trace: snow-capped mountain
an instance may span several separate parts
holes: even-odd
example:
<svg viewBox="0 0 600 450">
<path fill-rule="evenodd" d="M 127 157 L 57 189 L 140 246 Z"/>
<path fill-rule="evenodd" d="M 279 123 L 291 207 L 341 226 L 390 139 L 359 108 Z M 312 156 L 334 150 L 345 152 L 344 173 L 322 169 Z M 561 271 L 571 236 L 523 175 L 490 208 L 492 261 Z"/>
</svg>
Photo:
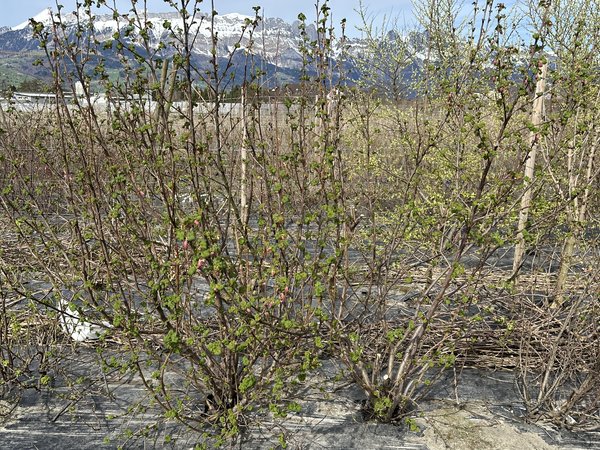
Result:
<svg viewBox="0 0 600 450">
<path fill-rule="evenodd" d="M 11 28 L 5 27 L 0 29 L 0 58 L 18 54 L 22 57 L 39 49 L 39 42 L 34 36 L 32 22 L 40 23 L 48 29 L 60 22 L 66 36 L 75 36 L 82 24 L 87 33 L 91 33 L 88 25 L 92 22 L 94 38 L 101 43 L 112 42 L 119 34 L 121 42 L 136 44 L 145 54 L 149 53 L 141 45 L 142 35 L 148 40 L 151 52 L 156 52 L 157 57 L 170 57 L 174 52 L 186 24 L 192 45 L 192 52 L 195 64 L 206 65 L 212 57 L 213 37 L 217 38 L 216 54 L 218 58 L 225 60 L 235 53 L 234 64 L 244 64 L 247 54 L 252 54 L 255 63 L 268 73 L 277 74 L 275 82 L 284 82 L 295 81 L 303 62 L 301 47 L 303 38 L 297 22 L 289 24 L 278 18 L 262 18 L 256 27 L 248 26 L 253 18 L 239 14 L 209 15 L 198 15 L 189 19 L 185 25 L 184 20 L 178 13 L 149 13 L 142 19 L 146 30 L 141 33 L 137 24 L 130 30 L 131 13 L 117 16 L 109 15 L 95 15 L 91 18 L 84 14 L 62 12 L 59 17 L 51 8 L 46 8 L 33 18 Z M 310 40 L 316 39 L 316 28 L 312 24 L 306 26 L 306 34 Z M 110 47 L 103 49 L 102 54 L 107 60 L 111 58 Z"/>
<path fill-rule="evenodd" d="M 45 25 L 51 25 L 53 21 L 53 14 L 51 8 L 46 8 L 32 18 L 35 22 L 39 22 Z M 13 30 L 20 30 L 27 29 L 30 25 L 30 20 L 27 20 L 16 26 L 11 28 Z"/>
<path fill-rule="evenodd" d="M 164 59 L 172 57 L 181 46 L 183 30 L 187 29 L 191 52 L 192 64 L 200 73 L 210 68 L 214 48 L 220 71 L 227 70 L 235 77 L 234 85 L 241 82 L 251 55 L 254 73 L 258 67 L 264 75 L 263 82 L 272 86 L 297 82 L 303 73 L 303 67 L 307 58 L 305 46 L 318 39 L 316 26 L 308 22 L 304 27 L 297 21 L 290 23 L 278 18 L 263 17 L 253 26 L 254 18 L 239 14 L 208 15 L 200 13 L 185 20 L 178 13 L 148 13 L 143 17 L 133 17 L 131 13 L 115 15 L 95 15 L 90 17 L 81 12 L 61 12 L 60 17 L 50 8 L 46 8 L 30 20 L 11 28 L 0 28 L 0 59 L 12 58 L 11 65 L 18 68 L 21 77 L 50 78 L 47 69 L 31 64 L 40 57 L 40 43 L 34 36 L 33 23 L 40 23 L 48 30 L 55 28 L 60 29 L 60 34 L 73 41 L 80 39 L 89 42 L 97 42 L 97 49 L 100 56 L 92 56 L 87 70 L 93 71 L 94 65 L 102 56 L 104 67 L 114 71 L 122 70 L 122 63 L 116 50 L 119 45 L 126 47 L 132 45 L 143 58 L 154 57 Z M 373 64 L 382 65 L 376 69 L 383 78 L 387 77 L 389 50 L 404 47 L 408 56 L 407 63 L 401 70 L 400 77 L 408 81 L 419 71 L 424 59 L 423 47 L 426 40 L 423 33 L 412 32 L 404 36 L 388 33 L 375 47 L 360 39 L 333 39 L 331 57 L 335 67 L 342 68 L 347 80 L 357 79 L 362 69 L 369 69 Z M 360 61 L 364 53 L 368 53 L 378 61 Z M 381 58 L 375 49 L 381 45 Z M 2 65 L 0 65 L 0 85 L 2 81 Z M 386 80 L 382 80 L 381 86 L 386 85 Z M 307 73 L 313 73 L 309 65 Z M 390 73 L 395 70 L 390 66 Z"/>
</svg>

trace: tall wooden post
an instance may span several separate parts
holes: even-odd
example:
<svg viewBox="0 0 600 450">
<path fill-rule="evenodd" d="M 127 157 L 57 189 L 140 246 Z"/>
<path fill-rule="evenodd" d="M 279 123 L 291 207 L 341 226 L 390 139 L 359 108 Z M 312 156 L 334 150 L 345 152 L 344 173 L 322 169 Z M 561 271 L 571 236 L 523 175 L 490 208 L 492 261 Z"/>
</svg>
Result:
<svg viewBox="0 0 600 450">
<path fill-rule="evenodd" d="M 534 171 L 536 158 L 540 142 L 540 137 L 539 128 L 542 122 L 543 118 L 544 96 L 547 72 L 547 62 L 544 62 L 537 75 L 537 77 L 531 122 L 533 126 L 530 136 L 530 149 L 527 156 L 525 167 L 523 186 L 524 190 L 520 205 L 519 216 L 517 231 L 517 239 L 513 263 L 512 279 L 516 280 L 519 271 L 522 264 L 525 251 L 525 231 L 532 198 L 532 187 L 534 180 Z"/>
<path fill-rule="evenodd" d="M 244 81 L 241 91 L 242 125 L 242 135 L 241 158 L 240 190 L 240 209 L 241 221 L 244 227 L 247 225 L 248 217 L 248 205 L 247 168 L 247 149 L 248 139 L 247 116 L 247 93 L 246 84 Z"/>
</svg>

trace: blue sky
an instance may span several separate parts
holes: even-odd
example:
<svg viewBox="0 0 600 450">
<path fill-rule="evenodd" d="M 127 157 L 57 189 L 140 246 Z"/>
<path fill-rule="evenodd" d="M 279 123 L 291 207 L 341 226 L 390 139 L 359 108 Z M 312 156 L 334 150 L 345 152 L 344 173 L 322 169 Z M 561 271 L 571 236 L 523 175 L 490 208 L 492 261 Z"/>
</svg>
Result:
<svg viewBox="0 0 600 450">
<path fill-rule="evenodd" d="M 216 8 L 220 14 L 235 12 L 252 15 L 252 6 L 259 5 L 263 7 L 264 14 L 270 17 L 280 17 L 288 21 L 294 20 L 301 11 L 309 18 L 314 18 L 315 12 L 315 0 L 215 0 Z M 0 26 L 15 26 L 27 20 L 49 6 L 56 10 L 56 0 L 25 0 L 21 1 L 1 0 Z M 398 16 L 401 23 L 406 19 L 410 23 L 411 0 L 363 0 L 363 4 L 369 13 L 379 21 L 385 16 Z M 335 22 L 339 22 L 344 17 L 348 19 L 349 29 L 354 25 L 360 24 L 359 17 L 355 10 L 359 8 L 359 0 L 331 0 L 330 4 Z M 153 12 L 161 12 L 171 10 L 164 0 L 147 0 L 148 8 Z M 74 9 L 76 0 L 62 0 L 58 2 L 64 6 L 64 11 L 70 12 Z M 118 0 L 117 3 L 126 9 L 130 2 L 126 0 Z M 201 5 L 206 5 L 206 9 L 210 9 L 210 1 L 205 1 Z M 138 0 L 138 5 L 143 4 L 143 0 Z M 357 35 L 356 30 L 348 34 Z"/>
</svg>

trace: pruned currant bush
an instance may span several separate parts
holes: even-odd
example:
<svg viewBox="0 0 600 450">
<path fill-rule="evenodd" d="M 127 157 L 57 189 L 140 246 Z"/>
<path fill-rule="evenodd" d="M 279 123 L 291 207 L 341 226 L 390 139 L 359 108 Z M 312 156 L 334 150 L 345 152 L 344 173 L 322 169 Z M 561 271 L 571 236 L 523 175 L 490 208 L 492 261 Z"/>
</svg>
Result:
<svg viewBox="0 0 600 450">
<path fill-rule="evenodd" d="M 353 201 L 363 216 L 352 246 L 359 251 L 363 269 L 347 282 L 367 286 L 362 297 L 365 313 L 362 319 L 342 325 L 341 356 L 367 394 L 371 416 L 384 421 L 400 420 L 414 408 L 443 369 L 451 367 L 479 344 L 479 323 L 505 322 L 494 314 L 494 290 L 499 299 L 512 276 L 497 265 L 515 239 L 515 227 L 520 199 L 529 188 L 541 193 L 548 186 L 545 178 L 532 187 L 523 184 L 521 174 L 526 164 L 532 130 L 530 120 L 543 55 L 536 46 L 523 60 L 522 43 L 512 32 L 515 19 L 501 3 L 474 4 L 471 19 L 461 22 L 459 4 L 433 1 L 420 4 L 418 10 L 422 34 L 408 34 L 389 28 L 376 33 L 370 24 L 365 24 L 368 45 L 362 66 L 369 69 L 354 92 L 355 99 L 350 108 L 350 137 L 359 144 L 351 164 L 349 186 L 357 186 Z M 394 74 L 414 72 L 413 81 L 405 86 L 383 83 Z M 554 211 L 544 210 L 540 219 L 549 220 Z"/>
<path fill-rule="evenodd" d="M 335 290 L 338 244 L 345 221 L 340 195 L 342 172 L 339 163 L 339 122 L 337 100 L 328 96 L 334 84 L 329 64 L 333 43 L 326 4 L 317 9 L 317 41 L 313 43 L 304 17 L 299 25 L 305 64 L 301 93 L 278 104 L 262 104 L 266 77 L 253 62 L 254 34 L 260 17 L 247 20 L 235 45 L 222 45 L 213 24 L 216 14 L 202 15 L 197 1 L 174 7 L 173 20 L 163 22 L 161 30 L 133 1 L 129 12 L 111 11 L 121 29 L 108 39 L 93 27 L 94 4 L 88 3 L 77 11 L 77 32 L 68 35 L 59 12 L 50 26 L 31 23 L 47 55 L 44 64 L 52 70 L 57 102 L 44 116 L 44 133 L 27 142 L 34 162 L 48 169 L 48 190 L 27 175 L 16 153 L 8 161 L 18 180 L 3 197 L 3 205 L 20 243 L 32 257 L 22 263 L 24 272 L 38 274 L 55 294 L 42 299 L 43 308 L 68 310 L 80 322 L 100 327 L 98 350 L 103 370 L 136 373 L 167 420 L 175 420 L 200 433 L 216 430 L 213 445 L 238 434 L 251 413 L 269 410 L 279 416 L 299 408 L 287 393 L 319 364 L 318 356 L 328 344 L 322 330 L 331 328 L 332 307 L 324 295 Z M 212 50 L 207 66 L 193 56 L 192 46 L 195 39 L 207 39 Z M 238 84 L 241 97 L 235 108 L 223 102 Z M 103 54 L 108 50 L 119 55 L 119 67 L 109 67 Z M 245 59 L 244 73 L 233 72 L 233 60 Z M 65 290 L 72 294 L 63 308 Z"/>
<path fill-rule="evenodd" d="M 532 270 L 555 272 L 545 285 L 530 288 L 545 295 L 544 303 L 521 308 L 524 319 L 520 365 L 517 374 L 529 418 L 533 420 L 547 420 L 557 425 L 573 429 L 598 428 L 600 413 L 597 397 L 600 387 L 598 375 L 598 329 L 597 293 L 598 285 L 597 260 L 598 256 L 597 217 L 593 210 L 597 211 L 598 199 L 596 186 L 599 173 L 598 134 L 599 94 L 594 67 L 597 62 L 598 33 L 595 27 L 599 19 L 596 5 L 589 2 L 555 2 L 541 9 L 530 8 L 531 25 L 538 34 L 548 26 L 549 30 L 543 44 L 552 64 L 548 77 L 551 88 L 539 148 L 544 169 L 536 176 L 546 181 L 546 187 L 537 197 L 538 210 L 553 211 L 552 223 L 539 251 L 546 250 L 550 264 Z M 534 315 L 542 315 L 544 326 L 537 328 L 525 324 Z"/>
</svg>

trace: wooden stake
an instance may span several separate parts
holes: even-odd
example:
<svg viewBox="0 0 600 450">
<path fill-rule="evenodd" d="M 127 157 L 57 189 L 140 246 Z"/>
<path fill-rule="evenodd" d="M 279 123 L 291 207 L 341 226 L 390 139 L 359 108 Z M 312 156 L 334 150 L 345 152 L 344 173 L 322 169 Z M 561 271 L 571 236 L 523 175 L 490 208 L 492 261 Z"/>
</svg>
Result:
<svg viewBox="0 0 600 450">
<path fill-rule="evenodd" d="M 531 122 L 534 127 L 530 135 L 530 149 L 526 161 L 524 176 L 524 191 L 521 201 L 517 231 L 517 240 L 513 263 L 513 269 L 511 279 L 516 280 L 523 261 L 523 257 L 525 252 L 525 233 L 532 196 L 532 187 L 534 180 L 534 174 L 535 162 L 540 140 L 539 129 L 543 118 L 544 96 L 547 72 L 547 62 L 544 62 L 537 77 Z"/>
</svg>

